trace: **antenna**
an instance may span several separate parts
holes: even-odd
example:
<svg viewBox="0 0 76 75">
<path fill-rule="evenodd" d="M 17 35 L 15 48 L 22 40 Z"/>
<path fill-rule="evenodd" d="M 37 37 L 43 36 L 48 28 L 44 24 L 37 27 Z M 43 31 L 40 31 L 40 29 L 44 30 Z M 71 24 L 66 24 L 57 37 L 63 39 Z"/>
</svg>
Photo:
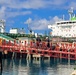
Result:
<svg viewBox="0 0 76 75">
<path fill-rule="evenodd" d="M 70 17 L 70 21 L 73 13 L 73 7 L 71 7 L 68 11 Z"/>
<path fill-rule="evenodd" d="M 62 18 L 64 21 L 64 14 Z"/>
</svg>

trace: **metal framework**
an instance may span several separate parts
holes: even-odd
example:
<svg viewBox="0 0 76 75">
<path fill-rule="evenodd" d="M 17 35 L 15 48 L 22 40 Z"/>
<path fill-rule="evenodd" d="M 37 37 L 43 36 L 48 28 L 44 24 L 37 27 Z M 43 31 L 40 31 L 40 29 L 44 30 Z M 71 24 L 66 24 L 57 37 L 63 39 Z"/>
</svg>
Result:
<svg viewBox="0 0 76 75">
<path fill-rule="evenodd" d="M 20 40 L 18 44 L 15 39 L 14 42 L 11 42 L 10 39 L 8 43 L 6 40 L 4 40 L 0 39 L 0 50 L 5 53 L 8 53 L 8 51 L 12 52 L 23 53 L 27 54 L 31 54 L 35 55 L 33 54 L 44 56 L 48 56 L 56 58 L 63 58 L 67 59 L 76 60 L 76 43 L 56 43 L 55 48 L 53 48 L 53 44 L 51 42 L 50 45 L 49 49 L 47 46 L 47 42 L 42 41 L 41 44 L 40 42 L 38 47 L 37 44 L 39 42 L 34 43 L 36 42 L 29 41 L 31 42 L 29 44 L 26 44 L 26 40 L 24 46 L 21 42 Z"/>
</svg>

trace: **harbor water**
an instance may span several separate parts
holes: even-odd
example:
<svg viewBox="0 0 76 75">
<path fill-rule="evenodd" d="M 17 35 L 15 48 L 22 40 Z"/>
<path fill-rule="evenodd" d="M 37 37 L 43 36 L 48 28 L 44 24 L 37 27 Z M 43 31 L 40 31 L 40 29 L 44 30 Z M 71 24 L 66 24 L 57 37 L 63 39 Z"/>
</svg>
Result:
<svg viewBox="0 0 76 75">
<path fill-rule="evenodd" d="M 54 58 L 49 60 L 45 59 L 46 60 L 31 60 L 21 59 L 15 58 L 17 59 L 3 59 L 2 62 L 3 68 L 2 75 L 70 75 L 73 71 L 76 65 L 75 61 L 71 61 L 65 60 L 54 59 Z"/>
</svg>

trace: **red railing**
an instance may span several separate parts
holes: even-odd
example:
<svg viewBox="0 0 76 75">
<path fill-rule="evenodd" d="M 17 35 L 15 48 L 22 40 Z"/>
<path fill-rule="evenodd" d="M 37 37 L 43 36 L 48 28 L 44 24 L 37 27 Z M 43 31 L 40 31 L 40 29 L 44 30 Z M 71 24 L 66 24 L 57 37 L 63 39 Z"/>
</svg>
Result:
<svg viewBox="0 0 76 75">
<path fill-rule="evenodd" d="M 42 56 L 48 56 L 58 58 L 62 58 L 76 60 L 76 43 L 59 43 L 55 44 L 55 46 L 52 45 L 52 43 L 50 43 L 50 47 L 48 49 L 47 44 L 47 42 L 42 41 L 41 44 L 40 42 L 38 46 L 37 43 L 38 42 L 34 42 L 30 41 L 29 45 L 25 43 L 27 42 L 25 40 L 24 45 L 20 42 L 22 41 L 20 41 L 17 43 L 15 39 L 14 42 L 11 42 L 9 39 L 8 43 L 6 40 L 0 40 L 0 50 L 4 52 L 9 52 L 7 51 L 14 52 L 22 53 L 29 54 L 38 54 Z"/>
</svg>

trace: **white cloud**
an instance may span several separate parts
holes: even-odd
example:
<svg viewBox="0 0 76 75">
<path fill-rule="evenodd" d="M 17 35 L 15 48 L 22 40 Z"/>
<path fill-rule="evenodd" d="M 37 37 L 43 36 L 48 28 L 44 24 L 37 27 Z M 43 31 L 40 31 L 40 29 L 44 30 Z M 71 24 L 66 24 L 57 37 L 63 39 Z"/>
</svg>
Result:
<svg viewBox="0 0 76 75">
<path fill-rule="evenodd" d="M 3 5 L 0 9 L 0 19 L 3 19 L 5 16 L 5 11 L 6 9 Z"/>
<path fill-rule="evenodd" d="M 32 19 L 30 18 L 28 18 L 25 23 L 25 24 L 29 24 L 32 23 Z"/>
<path fill-rule="evenodd" d="M 57 16 L 56 16 L 52 18 L 54 19 L 53 20 L 54 22 L 62 20 L 62 19 Z"/>
<path fill-rule="evenodd" d="M 0 0 L 0 5 L 2 6 L 6 6 L 6 7 L 19 9 L 26 8 L 26 9 L 33 8 L 33 9 L 36 8 L 40 8 L 44 6 L 44 1 L 42 0 L 27 0 L 23 1 L 19 0 L 7 0 L 9 1 L 5 0 Z"/>
<path fill-rule="evenodd" d="M 73 7 L 75 11 L 76 9 L 76 2 L 71 2 L 71 5 L 70 3 L 69 7 Z"/>
<path fill-rule="evenodd" d="M 29 18 L 25 21 L 25 24 L 28 24 L 29 21 L 29 27 L 34 30 L 43 30 L 48 29 L 48 25 L 51 24 L 55 23 L 57 21 L 62 20 L 56 16 L 52 18 L 51 18 L 48 20 L 44 18 L 42 19 L 37 19 L 31 20 L 33 19 Z"/>
<path fill-rule="evenodd" d="M 72 5 L 75 9 L 76 8 L 76 4 L 75 1 L 69 0 L 69 1 L 69 4 L 68 2 L 68 1 L 68 0 L 7 0 L 9 1 L 5 0 L 0 0 L 0 19 L 4 19 L 2 18 L 6 19 L 10 17 L 15 17 L 21 15 L 25 15 L 33 13 L 30 11 L 30 9 L 35 9 L 44 8 L 48 8 L 52 9 L 57 8 L 70 8 Z M 46 29 L 46 23 L 49 22 L 45 19 L 41 20 L 42 19 L 38 20 L 37 19 L 38 23 L 43 24 L 44 24 L 44 25 Z M 27 11 L 21 9 L 29 9 L 29 10 L 25 10 Z M 42 25 L 39 27 L 42 28 Z M 68 5 L 67 7 L 67 4 L 65 3 L 68 3 Z M 36 21 L 35 19 L 34 21 Z"/>
<path fill-rule="evenodd" d="M 23 1 L 19 0 L 7 0 L 9 1 L 5 0 L 0 0 L 0 5 L 5 6 L 10 8 L 21 9 L 23 8 L 30 9 L 30 8 L 35 9 L 44 7 L 46 3 L 45 4 L 45 0 L 44 1 L 42 0 L 27 0 Z"/>
<path fill-rule="evenodd" d="M 6 13 L 7 17 L 6 15 L 7 18 L 11 17 L 15 17 L 20 15 L 24 15 L 31 14 L 31 11 L 25 11 L 21 12 L 23 11 L 19 12 L 21 11 L 15 11 L 17 12 L 8 12 Z M 9 13 L 9 15 L 7 14 Z"/>
<path fill-rule="evenodd" d="M 0 8 L 1 10 L 0 10 L 0 14 L 1 15 L 0 18 L 5 18 L 6 17 L 7 18 L 7 17 L 13 17 L 14 16 L 14 17 L 20 15 L 30 14 L 31 13 L 31 11 L 21 11 L 22 9 L 39 9 L 39 8 L 51 8 L 51 9 L 56 9 L 56 8 L 70 8 L 70 6 L 73 6 L 74 8 L 76 8 L 76 4 L 75 1 L 70 0 L 69 3 L 68 3 L 68 0 L 9 0 L 7 1 L 7 0 L 0 0 L 0 6 L 1 8 Z M 12 12 L 13 10 L 16 10 L 16 11 Z M 68 3 L 68 7 L 66 3 Z M 19 12 L 20 10 L 21 12 Z M 13 13 L 15 14 L 13 15 Z M 7 13 L 8 13 L 8 14 Z M 9 15 L 8 14 L 9 14 Z"/>
<path fill-rule="evenodd" d="M 24 0 L 26 1 L 22 0 L 7 0 L 9 1 L 5 0 L 0 0 L 0 5 L 11 8 L 20 9 L 24 8 L 27 9 L 36 9 L 41 8 L 54 7 L 52 9 L 57 7 L 61 8 L 63 7 L 58 7 L 64 5 L 66 3 L 68 3 L 68 0 Z M 71 2 L 75 2 L 75 1 L 69 0 L 69 5 Z"/>
<path fill-rule="evenodd" d="M 30 11 L 7 11 L 6 7 L 2 6 L 0 9 L 0 19 L 6 19 L 11 17 L 15 17 L 21 15 L 25 15 L 33 13 Z"/>
</svg>

